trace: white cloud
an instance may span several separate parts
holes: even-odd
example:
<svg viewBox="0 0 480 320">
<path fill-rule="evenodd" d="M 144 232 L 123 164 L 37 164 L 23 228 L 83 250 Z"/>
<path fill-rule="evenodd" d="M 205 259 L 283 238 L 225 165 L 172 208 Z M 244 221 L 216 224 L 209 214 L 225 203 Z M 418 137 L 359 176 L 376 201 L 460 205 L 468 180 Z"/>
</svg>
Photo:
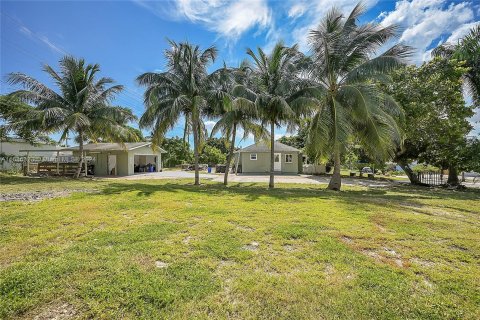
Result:
<svg viewBox="0 0 480 320">
<path fill-rule="evenodd" d="M 394 10 L 380 15 L 382 25 L 398 24 L 403 30 L 399 40 L 400 41 L 413 47 L 417 50 L 413 59 L 416 64 L 430 59 L 430 49 L 436 40 L 447 36 L 458 39 L 464 31 L 465 26 L 473 23 L 474 15 L 470 2 L 463 2 L 456 4 L 448 4 L 446 0 L 401 0 L 396 3 Z"/>
<path fill-rule="evenodd" d="M 459 28 L 452 32 L 452 33 L 448 39 L 445 41 L 454 44 L 460 39 L 467 34 L 468 34 L 471 29 L 475 26 L 480 23 L 480 22 L 476 21 L 478 22 L 467 23 L 459 27 Z"/>
<path fill-rule="evenodd" d="M 292 6 L 291 7 L 288 12 L 288 17 L 291 18 L 297 18 L 303 15 L 305 12 L 307 8 L 307 5 L 304 3 L 298 2 L 300 3 L 297 3 Z"/>
<path fill-rule="evenodd" d="M 271 11 L 267 4 L 267 0 L 238 0 L 234 1 L 226 0 L 174 0 L 157 2 L 153 2 L 141 0 L 135 0 L 135 3 L 145 8 L 162 17 L 172 18 L 178 20 L 184 19 L 203 24 L 210 30 L 215 32 L 221 36 L 230 40 L 236 40 L 245 32 L 255 27 L 262 29 L 270 26 L 272 19 Z"/>
<path fill-rule="evenodd" d="M 292 30 L 288 30 L 288 33 L 291 33 L 294 42 L 299 44 L 301 51 L 308 51 L 308 35 L 310 30 L 315 29 L 323 18 L 332 7 L 336 7 L 345 14 L 349 14 L 352 9 L 356 6 L 357 1 L 347 0 L 323 0 L 321 1 L 310 1 L 301 3 L 303 11 L 302 12 L 303 17 L 302 22 L 296 25 Z M 298 8 L 299 2 L 295 0 L 291 0 L 289 12 L 289 17 L 291 12 L 300 12 Z M 363 3 L 367 8 L 370 8 L 378 2 L 378 0 L 364 0 Z"/>
<path fill-rule="evenodd" d="M 216 122 L 217 121 L 213 121 L 209 120 L 204 122 L 205 126 L 208 130 L 210 130 L 215 126 Z"/>
<path fill-rule="evenodd" d="M 25 35 L 30 38 L 41 42 L 46 45 L 52 50 L 58 53 L 65 55 L 67 54 L 64 50 L 57 45 L 52 42 L 49 38 L 44 35 L 39 34 L 34 32 L 22 24 L 19 29 L 19 31 Z"/>
</svg>

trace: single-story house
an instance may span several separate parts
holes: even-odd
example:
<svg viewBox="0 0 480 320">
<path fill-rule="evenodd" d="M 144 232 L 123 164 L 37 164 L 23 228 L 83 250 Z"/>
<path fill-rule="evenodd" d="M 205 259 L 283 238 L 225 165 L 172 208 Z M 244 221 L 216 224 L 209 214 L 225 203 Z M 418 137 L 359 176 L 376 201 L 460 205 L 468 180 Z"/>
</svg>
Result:
<svg viewBox="0 0 480 320">
<path fill-rule="evenodd" d="M 270 172 L 270 143 L 260 142 L 236 151 L 235 163 L 235 167 L 238 168 L 238 172 L 247 173 L 266 173 Z M 274 144 L 274 171 L 279 173 L 296 174 L 301 173 L 303 161 L 302 157 L 301 150 L 295 148 L 276 141 Z"/>
<path fill-rule="evenodd" d="M 138 172 L 144 172 L 153 171 L 157 172 L 162 171 L 161 162 L 161 154 L 167 152 L 160 148 L 152 149 L 152 142 L 136 142 L 134 143 L 93 143 L 84 145 L 84 150 L 86 155 L 91 157 L 90 164 L 94 166 L 94 175 L 106 175 L 123 176 L 132 175 Z M 64 148 L 63 151 L 72 151 L 74 156 L 79 156 L 79 146 L 68 148 Z"/>
</svg>

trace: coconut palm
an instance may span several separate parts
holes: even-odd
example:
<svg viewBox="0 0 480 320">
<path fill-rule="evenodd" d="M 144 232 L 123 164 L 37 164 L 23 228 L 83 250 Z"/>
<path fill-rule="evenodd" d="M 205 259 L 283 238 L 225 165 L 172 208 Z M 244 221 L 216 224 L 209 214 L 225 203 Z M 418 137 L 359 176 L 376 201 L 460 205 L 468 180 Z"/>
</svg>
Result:
<svg viewBox="0 0 480 320">
<path fill-rule="evenodd" d="M 84 143 L 85 139 L 118 142 L 139 140 L 133 129 L 127 126 L 128 122 L 136 119 L 130 109 L 111 105 L 111 101 L 124 89 L 122 85 L 114 85 L 114 81 L 110 78 L 103 77 L 97 80 L 96 76 L 100 69 L 98 64 L 86 64 L 84 59 L 77 59 L 71 56 L 65 56 L 59 61 L 60 69 L 59 73 L 47 64 L 42 68 L 52 79 L 60 91 L 57 92 L 39 81 L 22 73 L 9 73 L 8 82 L 13 85 L 21 85 L 25 89 L 14 92 L 10 94 L 25 103 L 32 103 L 35 107 L 22 116 L 23 120 L 13 123 L 11 127 L 25 127 L 40 126 L 41 130 L 47 133 L 61 132 L 60 142 L 62 141 L 71 133 L 76 134 L 79 145 L 79 162 L 75 177 L 79 177 L 84 159 Z"/>
<path fill-rule="evenodd" d="M 378 49 L 384 45 L 396 35 L 398 28 L 394 26 L 383 26 L 373 23 L 358 25 L 358 19 L 365 11 L 365 7 L 358 3 L 347 18 L 336 8 L 332 8 L 316 29 L 310 32 L 311 64 L 309 68 L 309 77 L 313 85 L 302 90 L 302 94 L 317 99 L 318 103 L 313 115 L 307 140 L 307 150 L 318 157 L 327 158 L 333 155 L 334 171 L 327 189 L 337 190 L 341 189 L 340 157 L 351 136 L 356 135 L 367 153 L 374 158 L 384 158 L 393 154 L 394 147 L 401 142 L 401 134 L 396 121 L 402 115 L 402 111 L 392 98 L 381 92 L 375 82 L 388 80 L 386 73 L 403 64 L 411 52 L 410 48 L 400 44 L 393 46 L 377 57 L 372 57 Z"/>
<path fill-rule="evenodd" d="M 465 86 L 471 95 L 476 106 L 480 108 L 480 24 L 478 24 L 472 28 L 469 33 L 459 40 L 457 44 L 445 43 L 434 49 L 432 53 L 433 55 L 451 59 L 451 58 L 463 61 L 465 61 L 465 65 L 469 68 L 464 77 Z"/>
<path fill-rule="evenodd" d="M 299 70 L 297 62 L 304 57 L 299 52 L 296 45 L 292 47 L 285 47 L 282 42 L 278 42 L 270 54 L 268 55 L 259 47 L 256 54 L 251 49 L 247 49 L 247 54 L 253 59 L 252 74 L 254 80 L 250 88 L 244 85 L 238 85 L 234 90 L 236 95 L 254 100 L 262 125 L 270 125 L 270 153 L 271 151 L 269 188 L 274 188 L 274 146 L 275 128 L 284 125 L 290 125 L 294 119 L 296 119 L 297 113 L 290 99 L 293 93 L 298 90 L 299 82 L 298 74 Z"/>
<path fill-rule="evenodd" d="M 217 51 L 214 46 L 202 51 L 198 46 L 187 43 L 177 43 L 173 41 L 169 41 L 171 48 L 165 51 L 165 56 L 167 60 L 167 71 L 159 73 L 153 72 L 144 73 L 137 78 L 139 84 L 146 87 L 144 101 L 146 109 L 140 120 L 140 127 L 153 128 L 153 142 L 159 144 L 168 130 L 174 127 L 181 117 L 184 117 L 186 129 L 190 126 L 194 141 L 195 185 L 200 185 L 198 164 L 200 145 L 204 138 L 205 132 L 202 118 L 208 105 L 206 95 L 208 88 L 208 81 L 207 66 L 216 59 Z"/>
<path fill-rule="evenodd" d="M 238 69 L 230 69 L 225 66 L 210 75 L 211 86 L 210 93 L 211 99 L 211 104 L 214 108 L 214 114 L 219 115 L 220 119 L 216 123 L 212 130 L 211 135 L 221 132 L 227 139 L 231 138 L 231 141 L 226 161 L 226 168 L 224 176 L 224 184 L 228 185 L 228 175 L 235 147 L 236 135 L 239 129 L 243 130 L 243 139 L 247 138 L 251 133 L 257 138 L 262 138 L 266 136 L 266 132 L 263 127 L 256 122 L 258 115 L 254 101 L 249 100 L 244 97 L 235 96 L 233 91 L 236 86 L 241 84 L 248 87 L 250 80 L 250 69 L 248 64 L 245 60 Z"/>
</svg>

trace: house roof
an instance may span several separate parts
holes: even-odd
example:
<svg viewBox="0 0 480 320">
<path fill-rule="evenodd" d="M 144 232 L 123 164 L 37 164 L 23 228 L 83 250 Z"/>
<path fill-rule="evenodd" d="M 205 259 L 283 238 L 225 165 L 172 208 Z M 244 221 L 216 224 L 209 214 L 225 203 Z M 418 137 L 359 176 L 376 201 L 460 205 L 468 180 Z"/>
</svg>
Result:
<svg viewBox="0 0 480 320">
<path fill-rule="evenodd" d="M 251 145 L 237 151 L 235 152 L 270 152 L 270 146 L 269 142 L 268 144 L 264 142 L 258 142 L 258 143 Z M 277 152 L 300 152 L 302 151 L 298 149 L 284 144 L 277 141 L 275 141 L 274 144 L 274 151 Z"/>
<path fill-rule="evenodd" d="M 85 151 L 129 151 L 137 149 L 143 147 L 147 147 L 153 144 L 150 142 L 138 142 L 132 143 L 128 142 L 126 143 L 92 143 L 84 145 L 83 147 Z M 75 146 L 61 149 L 63 151 L 78 151 L 80 146 Z M 166 153 L 166 151 L 159 147 L 159 153 Z"/>
</svg>

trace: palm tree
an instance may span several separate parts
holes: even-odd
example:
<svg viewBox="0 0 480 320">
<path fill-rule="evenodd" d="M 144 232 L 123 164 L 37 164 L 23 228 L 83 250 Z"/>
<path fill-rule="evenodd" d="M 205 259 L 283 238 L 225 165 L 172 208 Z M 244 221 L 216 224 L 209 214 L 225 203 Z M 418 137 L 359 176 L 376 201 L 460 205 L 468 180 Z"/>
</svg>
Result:
<svg viewBox="0 0 480 320">
<path fill-rule="evenodd" d="M 334 171 L 327 189 L 336 190 L 341 189 L 340 157 L 351 136 L 355 135 L 370 156 L 382 159 L 393 154 L 394 147 L 401 142 L 401 134 L 396 121 L 402 114 L 402 110 L 392 98 L 382 93 L 374 82 L 388 80 L 387 73 L 403 64 L 411 53 L 411 49 L 400 44 L 393 46 L 377 57 L 372 57 L 376 51 L 396 35 L 398 28 L 394 26 L 383 27 L 375 23 L 357 24 L 359 17 L 366 11 L 364 6 L 358 3 L 347 18 L 341 12 L 334 8 L 330 10 L 317 29 L 311 31 L 309 40 L 312 53 L 309 75 L 312 85 L 302 90 L 302 94 L 317 99 L 318 103 L 313 115 L 307 140 L 308 152 L 324 159 L 333 154 Z"/>
<path fill-rule="evenodd" d="M 296 117 L 297 113 L 290 99 L 294 92 L 298 90 L 300 79 L 297 77 L 299 70 L 297 62 L 304 57 L 299 52 L 296 45 L 292 47 L 286 47 L 279 41 L 268 56 L 260 47 L 256 55 L 251 49 L 247 49 L 247 53 L 253 60 L 252 75 L 254 79 L 250 88 L 244 85 L 237 85 L 233 92 L 237 95 L 255 101 L 255 105 L 263 125 L 270 124 L 270 171 L 269 188 L 274 188 L 274 157 L 275 127 L 283 125 L 290 125 Z"/>
<path fill-rule="evenodd" d="M 478 107 L 480 107 L 480 24 L 478 24 L 472 28 L 469 33 L 459 40 L 457 44 L 445 43 L 434 49 L 432 55 L 450 59 L 455 59 L 465 61 L 465 64 L 469 69 L 464 77 L 464 82 L 467 89 L 473 99 L 474 104 Z"/>
<path fill-rule="evenodd" d="M 24 102 L 34 104 L 34 108 L 23 115 L 23 120 L 15 122 L 12 127 L 28 127 L 40 125 L 42 131 L 49 133 L 56 132 L 61 132 L 61 142 L 72 132 L 76 134 L 79 145 L 79 162 L 75 177 L 79 177 L 84 159 L 84 143 L 85 139 L 95 140 L 100 139 L 107 141 L 136 141 L 139 137 L 125 124 L 136 119 L 130 109 L 114 106 L 110 104 L 117 94 L 124 90 L 122 85 L 113 85 L 114 81 L 110 78 L 103 77 L 97 80 L 96 76 L 100 69 L 98 64 L 86 64 L 84 59 L 77 59 L 71 56 L 64 56 L 59 63 L 61 72 L 56 72 L 51 66 L 45 65 L 42 70 L 48 73 L 59 90 L 58 93 L 36 79 L 22 73 L 9 73 L 8 82 L 13 85 L 22 85 L 24 89 L 16 91 L 10 94 Z"/>
<path fill-rule="evenodd" d="M 243 85 L 248 87 L 250 80 L 250 68 L 248 63 L 244 60 L 238 69 L 230 69 L 225 66 L 213 73 L 210 77 L 211 84 L 210 95 L 211 104 L 214 108 L 214 115 L 219 115 L 220 119 L 216 123 L 212 130 L 211 135 L 221 132 L 228 140 L 231 136 L 231 142 L 229 148 L 229 152 L 226 159 L 226 168 L 224 176 L 224 185 L 228 185 L 228 176 L 232 158 L 234 153 L 237 130 L 242 128 L 244 140 L 249 134 L 253 134 L 256 138 L 261 138 L 265 137 L 266 133 L 263 127 L 256 122 L 258 115 L 254 102 L 243 97 L 235 96 L 233 91 L 236 85 Z"/>
<path fill-rule="evenodd" d="M 184 116 L 186 129 L 190 126 L 194 139 L 195 185 L 200 185 L 198 168 L 200 146 L 205 134 L 202 118 L 207 107 L 206 93 L 208 89 L 208 81 L 207 66 L 216 59 L 217 51 L 214 46 L 204 50 L 187 42 L 181 43 L 169 41 L 171 48 L 165 51 L 165 56 L 167 60 L 167 71 L 159 73 L 150 72 L 140 75 L 137 79 L 138 83 L 147 88 L 144 95 L 144 101 L 146 109 L 140 120 L 140 126 L 153 128 L 153 142 L 159 144 L 168 130 L 174 127 L 180 118 Z"/>
</svg>

